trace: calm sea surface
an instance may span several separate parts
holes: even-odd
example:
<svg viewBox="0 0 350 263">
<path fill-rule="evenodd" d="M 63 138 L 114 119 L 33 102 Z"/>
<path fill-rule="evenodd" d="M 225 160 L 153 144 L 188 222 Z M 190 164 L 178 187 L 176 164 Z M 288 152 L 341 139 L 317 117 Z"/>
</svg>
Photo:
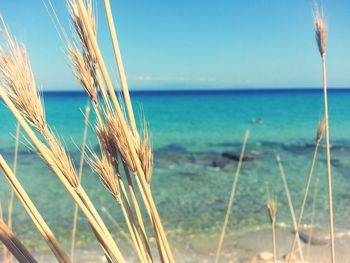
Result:
<svg viewBox="0 0 350 263">
<path fill-rule="evenodd" d="M 136 92 L 132 93 L 133 106 L 137 115 L 143 114 L 148 119 L 155 156 L 155 168 L 152 183 L 152 190 L 167 231 L 174 237 L 218 234 L 221 227 L 237 163 L 222 156 L 223 152 L 238 155 L 246 128 L 251 131 L 247 146 L 248 161 L 243 164 L 229 228 L 230 233 L 242 232 L 265 227 L 269 224 L 266 209 L 267 189 L 276 193 L 279 205 L 278 218 L 279 223 L 290 224 L 289 210 L 275 158 L 276 153 L 281 156 L 296 211 L 299 209 L 312 157 L 317 125 L 323 114 L 323 95 L 321 90 L 267 90 L 263 91 L 202 91 Z M 45 218 L 60 238 L 68 242 L 72 223 L 73 203 L 59 182 L 37 155 L 29 150 L 26 139 L 21 137 L 18 173 L 19 178 Z M 332 166 L 334 178 L 335 223 L 337 229 L 350 229 L 350 203 L 350 90 L 331 90 L 329 94 L 329 108 Z M 84 93 L 77 92 L 43 93 L 48 123 L 64 142 L 76 164 L 79 160 L 83 128 L 83 112 L 88 100 Z M 86 164 L 84 171 L 83 183 L 98 209 L 104 206 L 119 220 L 120 211 L 100 182 Z M 325 149 L 322 142 L 314 174 L 319 180 L 315 223 L 327 227 L 327 201 Z M 0 103 L 0 153 L 12 164 L 15 130 L 15 122 L 4 105 Z M 17 200 L 14 213 L 14 227 L 17 233 L 28 242 L 39 238 L 29 218 Z M 0 197 L 3 207 L 7 205 L 9 197 L 8 181 L 0 177 Z M 78 232 L 80 240 L 93 239 L 88 226 L 81 215 Z M 92 149 L 98 145 L 93 131 L 94 116 L 91 120 L 88 141 Z M 312 193 L 307 205 L 304 223 L 310 223 Z M 110 227 L 117 231 L 107 217 L 102 213 Z M 315 189 L 313 181 L 311 192 Z M 260 119 L 263 124 L 257 124 Z"/>
</svg>

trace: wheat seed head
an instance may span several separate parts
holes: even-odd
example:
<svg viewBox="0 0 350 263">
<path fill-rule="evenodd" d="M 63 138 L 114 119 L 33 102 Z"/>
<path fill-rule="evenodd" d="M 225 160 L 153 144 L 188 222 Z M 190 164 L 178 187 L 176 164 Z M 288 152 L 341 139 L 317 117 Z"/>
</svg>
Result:
<svg viewBox="0 0 350 263">
<path fill-rule="evenodd" d="M 5 45 L 0 45 L 0 82 L 4 87 L 8 95 L 17 108 L 22 114 L 37 130 L 44 129 L 46 126 L 45 115 L 44 110 L 40 96 L 39 96 L 26 49 L 23 45 L 19 45 L 10 34 L 5 24 L 4 20 L 0 17 L 1 23 L 0 28 Z"/>
<path fill-rule="evenodd" d="M 92 152 L 92 157 L 88 159 L 88 161 L 92 169 L 96 172 L 103 184 L 107 189 L 114 197 L 119 203 L 121 201 L 120 196 L 119 185 L 117 177 L 119 176 L 118 172 L 115 169 L 113 165 L 102 148 L 101 149 L 101 157 L 97 157 L 99 156 L 97 154 Z"/>
<path fill-rule="evenodd" d="M 322 11 L 319 11 L 319 8 L 316 7 L 314 13 L 314 24 L 316 37 L 316 41 L 318 46 L 319 51 L 322 57 L 323 56 L 324 56 L 326 52 L 327 40 L 327 24 L 326 22 Z"/>
<path fill-rule="evenodd" d="M 68 45 L 68 49 L 69 57 L 70 59 L 75 72 L 75 75 L 78 80 L 86 92 L 93 102 L 93 103 L 97 103 L 98 99 L 98 94 L 95 77 L 94 76 L 94 70 L 91 69 L 91 64 L 88 57 L 83 55 L 78 48 L 77 48 L 75 44 L 74 46 Z"/>
<path fill-rule="evenodd" d="M 44 136 L 51 151 L 52 157 L 54 159 L 55 163 L 67 180 L 74 189 L 78 188 L 79 184 L 79 180 L 75 169 L 71 159 L 67 153 L 65 149 L 61 144 L 57 138 L 52 132 L 47 129 L 47 130 L 44 131 L 43 136 Z"/>
<path fill-rule="evenodd" d="M 138 155 L 140 159 L 141 165 L 144 172 L 146 181 L 150 184 L 152 175 L 153 167 L 153 158 L 152 147 L 151 147 L 149 135 L 146 121 L 144 121 L 143 130 L 143 136 L 142 141 L 140 140 L 139 144 L 138 142 L 139 147 L 136 148 Z"/>
<path fill-rule="evenodd" d="M 276 220 L 277 209 L 278 207 L 276 198 L 274 196 L 270 196 L 270 197 L 267 202 L 267 207 L 271 223 L 274 223 Z"/>
<path fill-rule="evenodd" d="M 319 124 L 317 131 L 316 141 L 317 140 L 318 142 L 321 138 L 325 129 L 326 125 L 326 121 L 323 119 Z"/>
<path fill-rule="evenodd" d="M 135 161 L 132 156 L 130 148 L 125 134 L 122 129 L 120 121 L 114 114 L 110 113 L 105 113 L 106 124 L 110 132 L 114 144 L 117 145 L 118 150 L 122 159 L 130 169 L 134 172 L 136 171 L 136 166 Z M 127 131 L 130 135 L 132 134 L 131 130 Z"/>
<path fill-rule="evenodd" d="M 116 144 L 115 143 L 113 131 L 107 125 L 99 123 L 96 127 L 96 133 L 98 137 L 100 146 L 102 149 L 106 154 L 111 161 L 114 166 L 117 167 L 118 165 L 118 149 Z"/>
</svg>

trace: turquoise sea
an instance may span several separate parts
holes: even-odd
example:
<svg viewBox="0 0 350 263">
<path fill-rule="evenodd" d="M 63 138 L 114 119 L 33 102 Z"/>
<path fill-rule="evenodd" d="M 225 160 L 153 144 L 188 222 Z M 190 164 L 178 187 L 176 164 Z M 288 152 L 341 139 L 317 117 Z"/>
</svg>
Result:
<svg viewBox="0 0 350 263">
<path fill-rule="evenodd" d="M 213 236 L 219 234 L 222 224 L 237 162 L 224 157 L 222 153 L 239 154 L 245 130 L 251 129 L 247 147 L 248 160 L 243 163 L 228 233 L 237 233 L 267 227 L 269 223 L 266 209 L 267 189 L 276 193 L 279 206 L 277 222 L 290 225 L 289 209 L 275 158 L 275 154 L 280 154 L 297 214 L 299 209 L 312 157 L 318 123 L 323 114 L 323 94 L 321 89 L 286 89 L 284 90 L 164 91 L 133 92 L 131 96 L 136 114 L 145 116 L 148 121 L 155 155 L 155 167 L 152 182 L 152 191 L 165 226 L 170 236 L 179 240 L 189 236 Z M 21 136 L 18 176 L 30 196 L 37 204 L 40 211 L 59 238 L 68 242 L 72 224 L 73 204 L 62 186 L 36 154 L 29 149 L 29 143 Z M 335 225 L 337 229 L 350 229 L 350 205 L 350 90 L 334 90 L 329 91 L 329 110 L 332 165 L 334 180 Z M 77 166 L 79 160 L 83 128 L 83 112 L 88 100 L 83 92 L 45 92 L 43 95 L 48 123 L 65 143 Z M 323 141 L 314 172 L 319 181 L 315 223 L 323 227 L 328 227 L 325 150 Z M 89 167 L 85 164 L 83 184 L 99 210 L 103 205 L 119 220 L 120 211 L 95 175 L 91 173 Z M 12 164 L 16 123 L 4 105 L 0 103 L 0 153 Z M 40 238 L 26 213 L 17 200 L 14 213 L 14 228 L 20 237 L 28 242 Z M 81 215 L 78 230 L 79 242 L 84 243 L 93 238 L 88 226 Z M 0 181 L 0 197 L 3 207 L 7 205 L 9 194 L 8 182 L 1 176 Z M 94 118 L 91 119 L 88 141 L 91 147 L 98 146 L 93 132 Z M 310 223 L 311 196 L 307 204 L 304 223 Z M 107 223 L 118 233 L 108 218 L 102 213 Z"/>
</svg>

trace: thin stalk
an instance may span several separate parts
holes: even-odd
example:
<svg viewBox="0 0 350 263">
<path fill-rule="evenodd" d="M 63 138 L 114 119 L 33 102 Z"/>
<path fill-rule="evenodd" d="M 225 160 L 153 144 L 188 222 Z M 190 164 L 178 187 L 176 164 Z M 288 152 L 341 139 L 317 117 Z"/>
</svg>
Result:
<svg viewBox="0 0 350 263">
<path fill-rule="evenodd" d="M 85 114 L 84 127 L 82 144 L 81 149 L 81 154 L 78 173 L 79 182 L 81 182 L 83 169 L 85 154 L 86 143 L 88 127 L 90 112 L 90 108 L 88 105 L 85 109 Z M 70 257 L 72 262 L 74 262 L 74 258 L 75 244 L 77 227 L 78 213 L 78 206 L 75 202 L 74 210 L 73 221 L 72 233 L 71 244 L 71 250 Z"/>
<path fill-rule="evenodd" d="M 276 223 L 274 220 L 271 225 L 272 225 L 272 236 L 273 252 L 273 257 L 274 263 L 278 262 L 277 261 L 277 256 L 276 241 Z"/>
<path fill-rule="evenodd" d="M 333 211 L 332 186 L 331 163 L 330 149 L 329 134 L 328 108 L 327 88 L 327 84 L 326 61 L 326 56 L 324 52 L 322 55 L 323 81 L 324 99 L 324 111 L 326 127 L 325 126 L 326 144 L 326 152 L 327 164 L 328 186 L 328 191 L 329 213 L 329 219 L 331 243 L 331 263 L 335 263 L 335 254 L 334 231 L 334 218 Z"/>
<path fill-rule="evenodd" d="M 130 134 L 128 132 L 128 128 L 121 109 L 119 104 L 111 81 L 105 64 L 103 59 L 96 39 L 94 36 L 93 31 L 90 24 L 85 6 L 83 0 L 77 0 L 77 4 L 79 9 L 82 15 L 83 21 L 86 26 L 87 31 L 89 38 L 96 53 L 97 59 L 100 66 L 101 71 L 106 83 L 107 88 L 112 99 L 113 104 L 115 108 L 117 116 L 120 119 L 121 127 L 127 141 L 127 146 L 129 147 L 130 151 L 132 157 L 135 162 L 136 170 L 141 181 L 142 188 L 144 189 L 147 200 L 144 200 L 144 202 L 148 202 L 152 216 L 155 220 L 155 224 L 158 225 L 159 231 L 160 236 L 164 244 L 165 249 L 169 258 L 170 262 L 175 262 L 162 224 L 157 210 L 155 204 L 150 188 L 145 178 L 145 175 L 143 170 L 138 156 Z"/>
<path fill-rule="evenodd" d="M 131 127 L 134 134 L 135 136 L 137 133 L 137 129 L 134 115 L 130 98 L 128 86 L 125 72 L 118 41 L 116 32 L 115 25 L 111 9 L 109 0 L 105 0 L 104 2 L 106 14 L 108 22 L 109 28 L 114 50 L 115 57 L 117 64 L 119 75 L 121 82 L 126 107 Z"/>
<path fill-rule="evenodd" d="M 53 233 L 40 214 L 20 183 L 12 172 L 10 168 L 7 164 L 3 158 L 0 154 L 0 167 L 14 190 L 16 194 L 34 223 L 39 231 L 46 241 L 52 251 L 60 262 L 70 262 L 69 258 L 59 244 L 55 237 Z"/>
<path fill-rule="evenodd" d="M 316 162 L 318 150 L 320 144 L 321 138 L 320 138 L 318 139 L 317 139 L 314 151 L 311 167 L 309 173 L 309 174 L 306 185 L 303 199 L 298 220 L 296 229 L 292 245 L 291 252 L 290 251 L 291 255 L 294 251 L 295 245 L 297 240 L 299 240 L 299 231 L 302 219 L 303 216 L 306 203 L 310 185 L 312 180 L 313 170 L 314 172 L 314 167 Z"/>
<path fill-rule="evenodd" d="M 13 172 L 16 177 L 17 165 L 18 155 L 19 143 L 20 127 L 19 123 L 17 123 L 16 128 L 16 138 L 14 151 L 13 168 Z M 11 230 L 12 228 L 12 216 L 14 197 L 14 192 L 11 188 L 11 194 L 8 209 L 8 226 Z"/>
<path fill-rule="evenodd" d="M 287 198 L 291 216 L 293 226 L 293 230 L 297 233 L 297 226 L 295 213 L 292 200 L 288 186 L 286 179 L 285 173 L 283 167 L 280 156 L 278 155 L 277 154 L 276 158 L 279 168 L 281 177 L 283 182 L 284 187 Z M 299 238 L 297 241 L 298 245 L 299 254 L 301 261 L 304 261 L 303 252 L 300 242 Z M 290 256 L 289 259 L 291 258 Z"/>
<path fill-rule="evenodd" d="M 152 261 L 152 255 L 147 235 L 142 217 L 141 211 L 139 207 L 135 192 L 133 183 L 128 168 L 124 162 L 123 161 L 123 165 L 125 173 L 128 183 L 129 190 L 134 208 L 135 209 L 136 215 L 141 231 L 142 238 L 146 247 L 148 254 L 149 260 Z"/>
<path fill-rule="evenodd" d="M 102 207 L 102 211 L 106 214 L 110 221 L 114 224 L 121 234 L 130 245 L 133 246 L 133 244 L 130 238 L 120 225 L 115 219 L 108 211 L 105 207 Z"/>
<path fill-rule="evenodd" d="M 317 196 L 318 190 L 319 178 L 316 178 L 315 186 L 314 187 L 313 198 L 312 207 L 310 229 L 309 233 L 309 237 L 307 247 L 307 258 L 309 261 L 309 257 L 311 245 L 312 232 L 313 228 L 315 215 L 316 209 L 315 210 L 316 206 Z"/>
<path fill-rule="evenodd" d="M 37 262 L 31 254 L 26 248 L 14 235 L 9 226 L 5 224 L 5 223 L 1 218 L 0 220 L 0 239 L 4 244 L 7 248 L 18 261 L 18 262 L 29 263 L 35 263 Z"/>
<path fill-rule="evenodd" d="M 159 254 L 161 262 L 168 263 L 169 261 L 168 257 L 166 255 L 166 251 L 163 243 L 161 238 L 160 237 L 160 233 L 157 225 L 155 222 L 154 218 L 153 218 L 151 213 L 150 208 L 147 202 L 144 202 L 147 213 L 152 224 L 153 229 L 155 234 L 156 239 L 157 247 Z M 140 191 L 141 196 L 143 200 L 147 200 L 146 196 L 141 184 L 140 180 L 138 176 L 136 176 L 134 177 L 137 185 Z"/>
<path fill-rule="evenodd" d="M 223 243 L 227 226 L 229 217 L 231 213 L 233 203 L 236 191 L 236 189 L 238 181 L 240 175 L 240 171 L 243 161 L 244 154 L 246 146 L 246 145 L 250 132 L 248 129 L 245 133 L 244 137 L 241 151 L 238 164 L 236 170 L 235 176 L 233 182 L 231 191 L 228 204 L 226 213 L 221 233 L 217 247 L 215 259 L 215 263 L 217 263 L 219 260 L 221 253 Z"/>
<path fill-rule="evenodd" d="M 76 202 L 77 202 L 90 224 L 101 238 L 106 241 L 103 245 L 110 251 L 119 262 L 125 262 L 117 246 L 113 240 L 109 232 L 106 232 L 106 227 L 100 222 L 103 220 L 98 221 L 90 209 L 91 205 L 93 206 L 91 202 L 88 198 L 82 187 L 78 186 L 75 190 L 70 184 L 54 161 L 52 154 L 48 148 L 40 141 L 21 114 L 16 108 L 3 89 L 4 88 L 0 88 L 0 95 L 7 106 L 19 123 L 41 155 L 46 161 L 53 171 L 57 176 L 63 184 L 74 200 Z M 87 206 L 87 201 L 90 201 L 90 207 Z M 96 214 L 98 212 L 95 210 Z"/>
<path fill-rule="evenodd" d="M 124 202 L 120 202 L 120 205 L 126 222 L 129 229 L 130 234 L 134 244 L 134 247 L 137 251 L 142 262 L 148 262 L 148 258 L 146 257 L 146 253 L 142 244 L 141 239 L 137 230 L 136 225 L 135 219 L 131 210 L 125 187 L 120 177 L 119 178 L 119 184 L 123 198 L 124 198 Z M 126 206 L 126 210 L 125 208 L 124 203 L 125 201 Z"/>
<path fill-rule="evenodd" d="M 20 126 L 17 122 L 16 129 L 15 146 L 14 151 L 13 168 L 13 172 L 16 177 L 17 167 L 18 154 L 19 144 Z M 10 198 L 8 206 L 8 219 L 7 223 L 9 228 L 12 230 L 12 215 L 14 199 L 14 192 L 12 188 L 11 189 Z M 6 262 L 12 262 L 12 257 L 8 252 L 5 248 L 5 250 L 4 257 Z"/>
</svg>

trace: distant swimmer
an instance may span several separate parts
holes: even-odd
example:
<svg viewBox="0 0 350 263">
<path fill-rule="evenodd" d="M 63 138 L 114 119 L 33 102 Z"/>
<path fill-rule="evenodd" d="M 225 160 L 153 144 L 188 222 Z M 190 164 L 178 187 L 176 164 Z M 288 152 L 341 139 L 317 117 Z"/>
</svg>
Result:
<svg viewBox="0 0 350 263">
<path fill-rule="evenodd" d="M 264 119 L 261 118 L 257 119 L 253 118 L 251 121 L 251 123 L 256 125 L 260 125 L 264 124 Z"/>
</svg>

